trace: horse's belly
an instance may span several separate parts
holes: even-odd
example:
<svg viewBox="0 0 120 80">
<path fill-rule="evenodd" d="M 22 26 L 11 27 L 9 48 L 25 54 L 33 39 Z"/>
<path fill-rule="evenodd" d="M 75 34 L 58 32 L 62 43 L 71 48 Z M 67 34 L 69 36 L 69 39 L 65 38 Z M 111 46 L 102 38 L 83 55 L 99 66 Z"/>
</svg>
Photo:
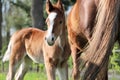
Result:
<svg viewBox="0 0 120 80">
<path fill-rule="evenodd" d="M 69 33 L 69 39 L 71 44 L 76 46 L 77 48 L 81 50 L 82 49 L 83 49 L 87 42 L 88 42 L 85 36 L 83 35 L 85 34 L 80 33 L 82 34 L 71 33 L 73 32 Z"/>
<path fill-rule="evenodd" d="M 28 56 L 36 63 L 44 63 L 44 59 L 43 54 L 42 52 L 37 54 L 32 54 L 28 52 L 27 51 Z"/>
</svg>

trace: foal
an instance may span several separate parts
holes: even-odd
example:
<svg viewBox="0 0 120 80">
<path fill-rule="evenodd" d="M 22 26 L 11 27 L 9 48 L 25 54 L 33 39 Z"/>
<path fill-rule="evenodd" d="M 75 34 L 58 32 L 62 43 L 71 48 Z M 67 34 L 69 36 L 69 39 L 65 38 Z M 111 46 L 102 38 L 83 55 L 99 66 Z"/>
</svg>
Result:
<svg viewBox="0 0 120 80">
<path fill-rule="evenodd" d="M 24 76 L 28 69 L 29 65 L 31 65 L 31 58 L 34 62 L 39 63 L 44 62 L 47 74 L 47 76 L 48 80 L 55 80 L 55 74 L 56 68 L 58 71 L 60 80 L 68 80 L 68 70 L 67 61 L 69 57 L 71 52 L 67 38 L 65 22 L 65 18 L 64 11 L 62 4 L 63 3 L 59 0 L 58 1 L 55 5 L 52 5 L 50 1 L 48 0 L 46 2 L 46 10 L 48 14 L 48 19 L 47 17 L 46 22 L 48 26 L 48 30 L 46 31 L 42 31 L 38 29 L 34 28 L 26 28 L 16 32 L 16 33 L 13 34 L 9 43 L 8 48 L 3 59 L 3 61 L 5 61 L 9 60 L 9 72 L 8 72 L 6 80 L 13 80 L 13 79 L 15 75 L 15 80 L 23 80 Z M 17 74 L 16 71 L 16 70 L 19 65 L 20 65 L 20 69 L 19 67 Z"/>
</svg>

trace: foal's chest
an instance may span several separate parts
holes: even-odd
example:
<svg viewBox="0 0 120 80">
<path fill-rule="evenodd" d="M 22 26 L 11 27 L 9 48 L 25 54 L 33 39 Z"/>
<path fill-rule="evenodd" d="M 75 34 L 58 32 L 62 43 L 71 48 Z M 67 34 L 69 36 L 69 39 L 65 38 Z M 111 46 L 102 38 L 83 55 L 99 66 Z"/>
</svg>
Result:
<svg viewBox="0 0 120 80">
<path fill-rule="evenodd" d="M 45 58 L 47 58 L 50 63 L 56 67 L 61 66 L 62 66 L 62 62 L 63 64 L 65 60 L 64 53 L 64 48 L 59 45 L 55 45 L 53 46 L 48 46 L 44 48 L 44 53 L 43 53 Z"/>
</svg>

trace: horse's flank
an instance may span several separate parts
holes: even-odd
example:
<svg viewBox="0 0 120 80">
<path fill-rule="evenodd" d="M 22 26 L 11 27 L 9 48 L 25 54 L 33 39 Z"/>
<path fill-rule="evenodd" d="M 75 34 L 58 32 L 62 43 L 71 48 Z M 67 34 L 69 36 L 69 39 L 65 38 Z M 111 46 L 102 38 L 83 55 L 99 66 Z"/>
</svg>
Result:
<svg viewBox="0 0 120 80">
<path fill-rule="evenodd" d="M 93 32 L 92 32 L 95 22 L 96 13 L 97 13 L 98 0 L 77 0 L 72 9 L 70 12 L 69 16 L 68 14 L 67 24 L 68 32 L 68 36 L 71 47 L 73 62 L 73 76 L 74 80 L 78 80 L 80 76 L 79 66 L 80 62 L 80 60 L 78 59 L 81 54 L 86 46 L 89 41 L 90 43 L 90 39 L 91 37 Z"/>
<path fill-rule="evenodd" d="M 93 37 L 90 43 L 90 45 L 87 50 L 87 51 L 85 52 L 90 54 L 86 54 L 88 58 L 87 58 L 89 65 L 85 73 L 84 80 L 89 80 L 90 78 L 94 80 L 99 72 L 101 71 L 102 73 L 102 70 L 104 67 L 106 72 L 108 69 L 108 65 L 109 57 L 112 52 L 113 47 L 116 40 L 118 40 L 118 34 L 120 29 L 119 28 L 120 24 L 119 26 L 120 16 L 119 18 L 120 12 L 120 1 L 118 0 L 100 0 L 100 3 L 98 8 L 97 21 L 95 27 L 96 27 L 94 33 L 93 32 Z M 104 80 L 104 76 L 105 75 L 101 76 L 101 79 Z M 108 79 L 107 77 L 106 80 Z"/>
</svg>

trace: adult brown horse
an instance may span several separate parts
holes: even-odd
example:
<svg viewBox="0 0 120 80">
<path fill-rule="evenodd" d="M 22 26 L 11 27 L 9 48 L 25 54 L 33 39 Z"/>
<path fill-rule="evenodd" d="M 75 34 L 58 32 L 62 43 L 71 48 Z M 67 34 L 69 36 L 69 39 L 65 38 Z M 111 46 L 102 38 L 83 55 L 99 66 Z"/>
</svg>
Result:
<svg viewBox="0 0 120 80">
<path fill-rule="evenodd" d="M 80 73 L 79 70 L 79 59 L 78 59 L 80 55 L 81 54 L 83 49 L 86 45 L 88 41 L 89 41 L 92 34 L 92 30 L 93 28 L 96 15 L 98 3 L 98 0 L 77 0 L 71 11 L 68 16 L 67 23 L 68 33 L 69 41 L 71 46 L 73 63 L 73 78 L 76 80 L 80 79 L 79 78 Z"/>
<path fill-rule="evenodd" d="M 68 80 L 68 70 L 67 61 L 69 57 L 71 52 L 70 47 L 68 43 L 66 30 L 65 19 L 64 8 L 63 8 L 61 0 L 58 0 L 57 4 L 53 5 L 51 4 L 50 0 L 47 0 L 46 3 L 46 9 L 48 14 L 48 18 L 46 20 L 48 26 L 48 30 L 47 31 L 43 31 L 38 29 L 32 28 L 28 28 L 20 30 L 13 34 L 9 43 L 8 48 L 3 59 L 3 61 L 9 60 L 9 72 L 8 72 L 6 80 L 13 80 L 15 74 L 15 80 L 23 80 L 24 76 L 28 69 L 29 65 L 31 65 L 31 59 L 35 62 L 37 63 L 44 62 L 45 64 L 48 80 L 56 80 L 55 78 L 55 74 L 56 68 L 58 71 L 60 80 Z M 16 74 L 16 70 L 19 65 L 21 66 Z"/>
<path fill-rule="evenodd" d="M 99 0 L 99 4 L 97 14 L 96 22 L 94 32 L 92 36 L 92 39 L 90 40 L 89 47 L 84 51 L 86 58 L 84 58 L 84 60 L 86 59 L 88 66 L 84 67 L 86 68 L 83 78 L 83 80 L 95 80 L 96 78 L 100 78 L 96 80 L 108 80 L 108 75 L 105 75 L 105 72 L 108 72 L 108 68 L 109 58 L 112 52 L 113 47 L 115 42 L 118 41 L 120 46 L 120 0 Z M 99 73 L 103 75 L 99 76 Z"/>
<path fill-rule="evenodd" d="M 109 14 L 110 9 L 111 11 L 115 12 L 115 11 L 111 9 L 115 8 L 117 14 L 119 11 L 116 10 L 117 7 L 119 8 L 119 5 L 118 7 L 119 2 L 119 0 L 88 0 L 77 0 L 70 13 L 68 16 L 67 22 L 68 34 L 69 40 L 71 47 L 72 52 L 73 66 L 73 76 L 74 80 L 78 80 L 80 75 L 79 67 L 80 61 L 79 57 L 83 51 L 83 50 L 88 42 L 90 43 L 90 46 L 86 52 L 90 55 L 85 58 L 91 57 L 88 60 L 92 59 L 91 54 L 100 49 L 96 46 L 99 46 L 100 43 L 95 43 L 99 41 L 100 41 L 102 37 L 99 37 L 104 34 L 104 30 L 102 29 L 105 29 L 107 32 L 106 28 L 103 28 L 101 29 L 103 30 L 101 33 L 100 31 L 96 29 L 96 31 L 94 33 L 95 34 L 92 39 L 94 39 L 91 41 L 92 34 L 93 34 L 93 30 L 94 26 L 97 27 L 103 27 L 112 26 L 109 24 L 114 24 L 115 22 L 111 20 L 114 19 L 113 16 L 115 14 L 110 13 L 112 14 Z M 91 74 L 87 74 L 85 80 L 90 80 L 92 79 L 87 75 L 90 75 Z M 118 38 L 118 34 L 115 39 L 116 40 L 118 40 L 119 39 L 119 43 L 120 42 L 120 38 L 119 38 Z M 88 71 L 85 73 L 90 72 L 90 67 L 91 67 L 90 65 Z M 96 17 L 96 13 L 98 17 L 97 19 Z M 100 22 L 101 19 L 103 19 L 101 23 Z M 104 44 L 106 43 L 101 43 L 101 45 Z M 95 48 L 97 50 L 94 50 L 94 46 Z M 100 53 L 102 54 L 102 49 Z M 116 5 L 115 4 L 118 2 L 118 4 Z M 103 47 L 102 45 L 101 50 Z M 109 18 L 105 18 L 108 17 L 110 17 Z M 113 6 L 112 4 L 113 1 Z M 103 7 L 105 8 L 100 8 Z M 104 10 L 103 12 L 101 11 Z M 111 19 L 110 16 L 110 15 L 111 15 Z M 118 32 L 117 30 L 116 33 Z M 107 37 L 106 40 L 107 42 Z M 92 70 L 94 70 L 93 68 Z M 103 78 L 101 79 L 103 80 Z M 93 78 L 92 80 L 94 80 Z M 105 21 L 107 22 L 104 22 Z M 108 41 L 109 43 L 109 40 Z"/>
</svg>

